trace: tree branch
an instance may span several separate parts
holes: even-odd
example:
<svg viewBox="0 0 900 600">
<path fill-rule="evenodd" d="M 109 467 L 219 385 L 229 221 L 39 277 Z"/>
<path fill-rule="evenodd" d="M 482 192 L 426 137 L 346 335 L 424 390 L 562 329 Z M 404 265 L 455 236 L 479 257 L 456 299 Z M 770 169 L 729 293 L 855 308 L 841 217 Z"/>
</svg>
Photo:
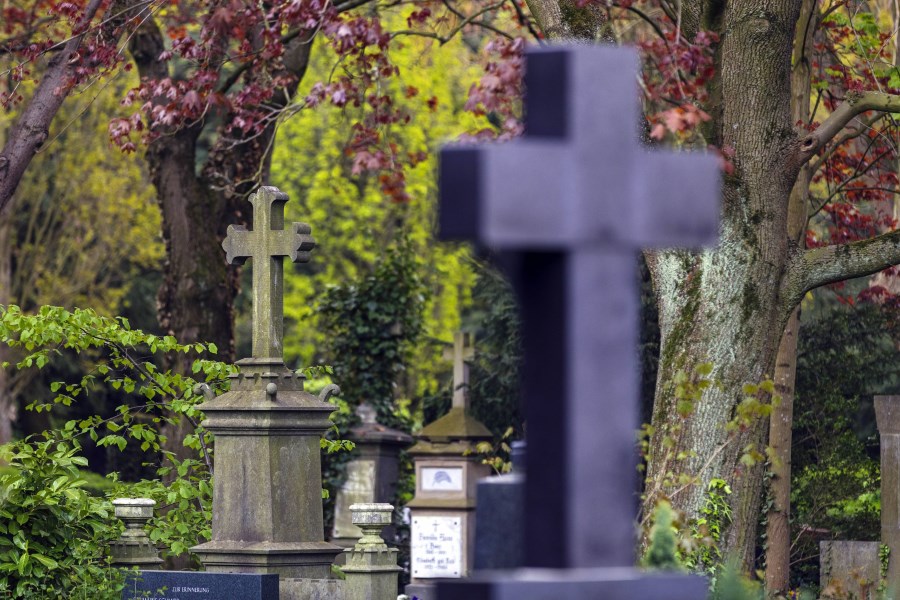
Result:
<svg viewBox="0 0 900 600">
<path fill-rule="evenodd" d="M 850 140 L 857 138 L 870 128 L 885 115 L 880 113 L 872 117 L 860 120 L 860 126 L 856 128 L 849 128 L 840 136 L 836 138 L 830 148 L 821 156 L 811 163 L 811 173 L 816 173 L 841 145 Z"/>
<path fill-rule="evenodd" d="M 900 263 L 900 229 L 876 237 L 848 244 L 827 246 L 808 250 L 799 255 L 792 268 L 798 275 L 797 297 L 801 297 L 808 291 L 827 284 L 873 274 Z"/>
<path fill-rule="evenodd" d="M 857 116 L 871 110 L 896 113 L 900 111 L 900 95 L 896 95 L 877 92 L 867 92 L 857 95 L 848 95 L 847 99 L 831 113 L 827 119 L 814 131 L 801 139 L 799 152 L 800 164 L 804 164 L 814 156 L 819 150 L 839 133 Z"/>
<path fill-rule="evenodd" d="M 0 214 L 11 199 L 34 155 L 48 137 L 50 125 L 66 97 L 77 61 L 77 52 L 91 22 L 103 3 L 103 0 L 92 0 L 77 24 L 71 38 L 60 52 L 49 61 L 49 65 L 31 99 L 18 120 L 11 130 L 7 141 L 0 153 Z"/>
</svg>

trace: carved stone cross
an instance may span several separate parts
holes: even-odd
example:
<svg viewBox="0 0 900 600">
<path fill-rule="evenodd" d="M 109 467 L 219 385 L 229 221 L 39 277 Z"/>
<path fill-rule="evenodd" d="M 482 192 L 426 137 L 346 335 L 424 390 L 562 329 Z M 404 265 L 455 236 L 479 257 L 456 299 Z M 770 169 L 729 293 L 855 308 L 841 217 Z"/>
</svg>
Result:
<svg viewBox="0 0 900 600">
<path fill-rule="evenodd" d="M 453 350 L 447 349 L 444 353 L 444 359 L 453 361 L 453 394 L 452 407 L 468 409 L 469 362 L 474 356 L 474 335 L 459 331 L 454 333 Z"/>
<path fill-rule="evenodd" d="M 639 143 L 638 55 L 630 49 L 597 46 L 549 47 L 529 50 L 526 56 L 526 117 L 524 138 L 505 144 L 445 147 L 440 156 L 440 228 L 443 238 L 470 240 L 499 252 L 515 284 L 520 303 L 524 338 L 523 399 L 528 435 L 525 476 L 524 567 L 535 568 L 438 585 L 439 600 L 579 598 L 681 599 L 706 597 L 704 581 L 675 575 L 649 577 L 633 570 L 636 541 L 637 477 L 636 431 L 638 427 L 639 392 L 637 255 L 642 247 L 697 246 L 717 241 L 720 179 L 716 159 L 710 155 L 650 151 Z"/>
<path fill-rule="evenodd" d="M 293 262 L 309 262 L 310 252 L 315 246 L 315 241 L 311 236 L 311 228 L 305 223 L 293 223 L 289 229 L 284 229 L 284 205 L 289 197 L 274 187 L 263 186 L 248 198 L 253 206 L 253 231 L 239 225 L 230 225 L 222 245 L 228 264 L 242 264 L 249 258 L 253 258 L 253 278 L 252 357 L 257 358 L 283 358 L 283 258 L 287 257 Z"/>
</svg>

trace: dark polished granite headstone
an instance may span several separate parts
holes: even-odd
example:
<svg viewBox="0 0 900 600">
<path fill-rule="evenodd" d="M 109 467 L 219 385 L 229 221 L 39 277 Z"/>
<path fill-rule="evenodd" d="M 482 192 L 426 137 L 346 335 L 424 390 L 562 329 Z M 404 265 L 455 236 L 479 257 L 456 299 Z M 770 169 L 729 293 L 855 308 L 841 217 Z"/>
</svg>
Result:
<svg viewBox="0 0 900 600">
<path fill-rule="evenodd" d="M 279 576 L 274 574 L 243 574 L 178 571 L 142 571 L 138 574 L 129 577 L 122 595 L 122 600 L 279 600 Z"/>
</svg>

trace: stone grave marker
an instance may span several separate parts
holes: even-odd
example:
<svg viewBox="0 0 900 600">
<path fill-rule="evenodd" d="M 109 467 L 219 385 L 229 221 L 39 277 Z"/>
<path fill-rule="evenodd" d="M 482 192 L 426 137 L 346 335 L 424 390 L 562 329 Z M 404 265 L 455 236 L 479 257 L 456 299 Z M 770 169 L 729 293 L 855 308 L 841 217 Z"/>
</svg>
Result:
<svg viewBox="0 0 900 600">
<path fill-rule="evenodd" d="M 215 435 L 215 470 L 211 540 L 192 549 L 210 573 L 274 574 L 280 576 L 281 597 L 287 600 L 315 597 L 317 593 L 338 597 L 338 582 L 331 578 L 331 564 L 342 548 L 324 541 L 321 492 L 320 437 L 331 425 L 329 415 L 336 407 L 304 390 L 304 377 L 287 368 L 282 357 L 283 317 L 283 258 L 305 263 L 315 244 L 307 224 L 296 223 L 284 228 L 284 206 L 288 197 L 274 187 L 262 187 L 248 198 L 253 208 L 253 230 L 230 225 L 223 245 L 228 263 L 240 263 L 253 258 L 253 356 L 237 362 L 240 372 L 232 376 L 230 391 L 218 397 L 209 397 L 199 408 L 207 415 L 203 425 Z M 333 386 L 322 391 L 332 393 Z"/>
<path fill-rule="evenodd" d="M 879 396 L 874 397 L 877 426 L 880 438 L 881 494 L 881 543 L 887 545 L 890 552 L 886 577 L 887 588 L 896 596 L 900 594 L 900 396 Z"/>
<path fill-rule="evenodd" d="M 523 397 L 528 439 L 524 502 L 524 569 L 481 574 L 469 580 L 440 582 L 437 587 L 439 600 L 632 598 L 678 600 L 706 598 L 707 587 L 704 578 L 671 573 L 644 573 L 635 569 L 637 493 L 636 438 L 639 399 L 637 254 L 642 247 L 695 246 L 716 242 L 718 228 L 720 175 L 714 156 L 650 151 L 639 144 L 638 55 L 631 49 L 598 46 L 550 47 L 529 50 L 526 56 L 526 115 L 524 139 L 500 145 L 454 146 L 444 149 L 440 156 L 441 234 L 446 239 L 466 239 L 500 252 L 520 298 L 524 335 Z"/>
<path fill-rule="evenodd" d="M 434 600 L 434 580 L 441 578 L 459 578 L 468 575 L 472 568 L 475 549 L 475 526 L 476 486 L 478 479 L 487 476 L 490 470 L 474 450 L 479 442 L 491 439 L 492 434 L 485 426 L 469 414 L 468 383 L 469 366 L 465 363 L 475 354 L 471 335 L 458 331 L 454 336 L 453 349 L 444 356 L 453 360 L 453 404 L 447 414 L 425 427 L 415 436 L 419 442 L 408 451 L 414 457 L 416 480 L 415 496 L 407 505 L 411 511 L 410 558 L 411 583 L 404 590 L 408 596 L 424 600 Z"/>
<path fill-rule="evenodd" d="M 364 401 L 357 407 L 356 413 L 360 418 L 360 423 L 350 430 L 348 438 L 356 444 L 355 457 L 347 464 L 345 482 L 335 495 L 333 535 L 330 541 L 345 548 L 352 547 L 362 535 L 360 528 L 353 523 L 353 514 L 349 507 L 355 504 L 390 503 L 394 501 L 399 473 L 400 451 L 412 444 L 413 438 L 407 433 L 387 427 L 376 420 L 376 408 Z M 383 534 L 384 538 L 390 542 L 394 542 L 395 534 L 393 525 L 388 523 Z"/>
</svg>

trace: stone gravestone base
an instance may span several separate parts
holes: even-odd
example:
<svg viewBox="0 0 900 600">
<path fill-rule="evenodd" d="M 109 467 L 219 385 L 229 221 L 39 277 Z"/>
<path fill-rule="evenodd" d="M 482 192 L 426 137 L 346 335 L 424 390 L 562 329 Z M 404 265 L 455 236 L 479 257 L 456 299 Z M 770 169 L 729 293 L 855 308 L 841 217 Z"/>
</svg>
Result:
<svg viewBox="0 0 900 600">
<path fill-rule="evenodd" d="M 855 598 L 861 600 L 876 599 L 881 577 L 881 568 L 879 556 L 880 542 L 850 541 L 822 541 L 820 545 L 820 577 L 821 599 L 826 600 L 832 598 Z"/>
<path fill-rule="evenodd" d="M 344 597 L 344 582 L 336 579 L 313 579 L 291 578 L 281 578 L 279 582 L 279 600 L 338 600 Z"/>
</svg>

